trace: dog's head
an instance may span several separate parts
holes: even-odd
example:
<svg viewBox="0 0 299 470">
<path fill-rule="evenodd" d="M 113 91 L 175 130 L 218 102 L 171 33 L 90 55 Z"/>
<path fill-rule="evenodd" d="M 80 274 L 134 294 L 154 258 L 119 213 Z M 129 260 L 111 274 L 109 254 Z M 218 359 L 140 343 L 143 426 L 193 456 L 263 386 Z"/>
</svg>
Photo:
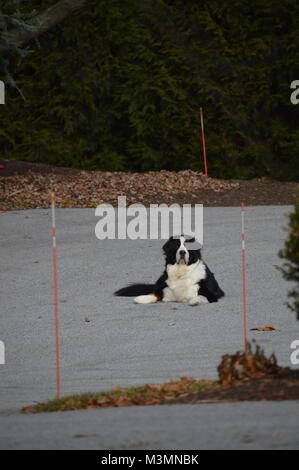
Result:
<svg viewBox="0 0 299 470">
<path fill-rule="evenodd" d="M 168 241 L 164 244 L 163 249 L 166 259 L 166 264 L 183 264 L 190 265 L 196 262 L 201 259 L 201 246 L 194 237 L 189 237 L 182 235 L 180 236 L 170 237 Z"/>
</svg>

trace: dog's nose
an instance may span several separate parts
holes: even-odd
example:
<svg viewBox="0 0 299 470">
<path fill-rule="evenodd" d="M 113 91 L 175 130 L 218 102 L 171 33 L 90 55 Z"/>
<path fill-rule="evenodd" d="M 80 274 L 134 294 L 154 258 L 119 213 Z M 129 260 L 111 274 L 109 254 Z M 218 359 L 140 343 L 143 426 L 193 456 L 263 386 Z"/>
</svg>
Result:
<svg viewBox="0 0 299 470">
<path fill-rule="evenodd" d="M 183 257 L 185 256 L 185 251 L 184 250 L 180 250 L 179 253 L 180 256 Z"/>
</svg>

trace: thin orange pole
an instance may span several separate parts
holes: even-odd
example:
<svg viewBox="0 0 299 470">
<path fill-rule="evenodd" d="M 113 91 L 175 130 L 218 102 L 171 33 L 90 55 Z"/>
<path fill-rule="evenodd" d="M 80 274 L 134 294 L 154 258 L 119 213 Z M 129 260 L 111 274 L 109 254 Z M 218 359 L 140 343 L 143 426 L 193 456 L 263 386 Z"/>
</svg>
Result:
<svg viewBox="0 0 299 470">
<path fill-rule="evenodd" d="M 57 399 L 61 398 L 60 397 L 60 363 L 59 340 L 59 322 L 58 299 L 58 291 L 57 268 L 56 240 L 56 234 L 55 211 L 55 196 L 54 192 L 51 192 L 51 198 L 52 220 L 52 240 L 53 244 L 52 248 L 53 262 L 53 276 L 54 298 L 54 312 L 55 326 L 56 348 L 56 377 Z"/>
<path fill-rule="evenodd" d="M 203 156 L 204 158 L 204 171 L 205 176 L 208 176 L 207 160 L 206 153 L 205 136 L 204 129 L 203 112 L 202 108 L 200 108 L 201 127 L 202 135 Z"/>
<path fill-rule="evenodd" d="M 245 253 L 245 237 L 244 216 L 244 204 L 242 201 L 241 205 L 241 209 L 242 229 L 242 273 L 243 295 L 243 323 L 244 345 L 244 349 L 245 355 L 247 352 L 247 315 L 246 294 L 246 274 Z"/>
</svg>

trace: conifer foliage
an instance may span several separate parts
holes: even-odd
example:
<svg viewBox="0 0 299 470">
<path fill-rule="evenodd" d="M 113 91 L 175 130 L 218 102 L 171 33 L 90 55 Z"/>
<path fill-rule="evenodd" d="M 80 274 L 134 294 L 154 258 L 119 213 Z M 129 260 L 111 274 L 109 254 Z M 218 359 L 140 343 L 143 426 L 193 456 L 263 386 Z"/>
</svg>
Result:
<svg viewBox="0 0 299 470">
<path fill-rule="evenodd" d="M 285 259 L 286 261 L 281 269 L 284 278 L 294 283 L 293 289 L 289 292 L 289 296 L 292 302 L 289 306 L 297 314 L 297 318 L 299 321 L 299 187 L 295 201 L 294 209 L 289 218 L 288 235 L 284 248 L 279 253 L 280 257 Z"/>
<path fill-rule="evenodd" d="M 233 0 L 226 2 L 219 0 L 200 1 L 196 0 L 89 0 L 84 7 L 29 45 L 32 52 L 20 62 L 13 51 L 9 53 L 11 72 L 24 96 L 25 102 L 15 89 L 8 87 L 5 107 L 0 110 L 0 140 L 2 156 L 38 162 L 89 169 L 143 171 L 164 169 L 179 170 L 187 168 L 202 170 L 199 108 L 204 107 L 206 140 L 210 176 L 225 178 L 267 177 L 293 180 L 299 178 L 299 107 L 290 102 L 290 83 L 298 78 L 299 48 L 299 3 L 295 0 L 284 2 L 277 0 Z M 51 0 L 28 1 L 19 3 L 21 13 L 29 13 L 36 8 L 41 11 L 53 4 Z M 12 15 L 15 3 L 0 0 L 0 11 Z"/>
</svg>

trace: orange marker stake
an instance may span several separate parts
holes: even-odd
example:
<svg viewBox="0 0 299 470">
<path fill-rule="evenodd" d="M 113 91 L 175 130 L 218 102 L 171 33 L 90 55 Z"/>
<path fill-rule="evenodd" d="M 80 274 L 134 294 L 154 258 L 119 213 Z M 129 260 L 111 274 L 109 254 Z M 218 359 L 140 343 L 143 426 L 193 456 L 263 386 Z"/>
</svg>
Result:
<svg viewBox="0 0 299 470">
<path fill-rule="evenodd" d="M 53 244 L 52 248 L 53 260 L 53 276 L 54 298 L 54 312 L 55 326 L 56 348 L 56 377 L 57 397 L 59 400 L 60 396 L 60 363 L 59 340 L 59 322 L 58 299 L 58 292 L 57 269 L 57 264 L 56 241 L 56 234 L 55 211 L 55 196 L 54 192 L 51 192 L 51 200 L 52 222 L 52 240 Z"/>
<path fill-rule="evenodd" d="M 204 164 L 204 168 L 205 176 L 208 176 L 207 160 L 206 153 L 205 138 L 204 129 L 203 112 L 202 108 L 200 108 L 201 127 L 202 133 L 202 142 L 203 150 Z"/>
<path fill-rule="evenodd" d="M 244 216 L 244 204 L 242 201 L 241 205 L 241 209 L 242 231 L 242 273 L 243 295 L 243 322 L 244 344 L 244 350 L 246 354 L 247 352 L 247 316 L 246 295 L 246 275 L 245 254 L 245 237 Z"/>
</svg>

